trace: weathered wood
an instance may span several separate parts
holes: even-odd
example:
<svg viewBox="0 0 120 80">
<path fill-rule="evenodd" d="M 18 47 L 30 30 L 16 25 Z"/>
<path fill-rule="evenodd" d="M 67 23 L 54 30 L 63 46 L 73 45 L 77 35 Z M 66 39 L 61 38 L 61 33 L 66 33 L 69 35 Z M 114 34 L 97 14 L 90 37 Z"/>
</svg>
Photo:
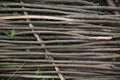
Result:
<svg viewBox="0 0 120 80">
<path fill-rule="evenodd" d="M 34 78 L 46 79 L 63 80 L 111 80 L 109 79 L 119 80 L 120 72 L 120 53 L 119 55 L 120 49 L 120 15 L 118 14 L 114 15 L 113 12 L 117 11 L 119 14 L 120 8 L 115 6 L 114 7 L 108 6 L 101 6 L 98 4 L 84 0 L 26 0 L 19 0 L 13 1 L 9 0 L 5 0 L 5 2 L 0 1 L 0 77 L 4 77 L 9 80 L 14 77 L 19 78 L 32 80 Z"/>
</svg>

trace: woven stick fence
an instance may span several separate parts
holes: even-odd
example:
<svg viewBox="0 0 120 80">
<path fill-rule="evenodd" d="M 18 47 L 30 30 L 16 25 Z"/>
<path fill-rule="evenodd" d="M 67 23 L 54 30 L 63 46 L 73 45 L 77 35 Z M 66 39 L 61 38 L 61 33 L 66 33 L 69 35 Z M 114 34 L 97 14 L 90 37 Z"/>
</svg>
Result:
<svg viewBox="0 0 120 80">
<path fill-rule="evenodd" d="M 14 1 L 8 0 L 4 0 L 4 2 L 1 0 L 0 5 L 0 77 L 6 80 L 13 80 L 13 78 L 24 80 L 112 80 L 119 80 L 120 78 L 120 38 L 120 17 L 119 13 L 120 9 L 119 7 L 105 6 L 101 6 L 95 3 L 82 0 L 12 0 Z"/>
</svg>

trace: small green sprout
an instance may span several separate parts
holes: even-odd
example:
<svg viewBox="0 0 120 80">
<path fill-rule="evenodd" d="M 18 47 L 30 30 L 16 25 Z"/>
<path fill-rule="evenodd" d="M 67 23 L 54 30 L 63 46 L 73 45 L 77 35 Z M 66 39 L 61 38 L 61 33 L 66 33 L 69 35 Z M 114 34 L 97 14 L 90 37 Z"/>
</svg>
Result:
<svg viewBox="0 0 120 80">
<path fill-rule="evenodd" d="M 5 8 L 9 8 L 6 3 L 2 3 L 3 7 Z"/>
<path fill-rule="evenodd" d="M 47 55 L 45 55 L 45 59 L 48 60 L 49 60 L 49 56 Z"/>
<path fill-rule="evenodd" d="M 30 49 L 27 49 L 24 51 L 29 52 L 30 52 Z"/>
<path fill-rule="evenodd" d="M 36 72 L 35 70 L 35 74 L 39 75 L 40 73 L 41 75 L 41 69 L 39 68 L 38 67 Z"/>
<path fill-rule="evenodd" d="M 112 58 L 112 61 L 116 61 L 116 58 Z"/>
<path fill-rule="evenodd" d="M 10 30 L 12 31 L 4 32 L 4 36 L 5 35 L 9 37 L 13 37 L 15 33 L 15 30 Z"/>
<path fill-rule="evenodd" d="M 18 12 L 13 12 L 13 15 L 17 16 L 18 14 L 19 16 Z"/>
</svg>

